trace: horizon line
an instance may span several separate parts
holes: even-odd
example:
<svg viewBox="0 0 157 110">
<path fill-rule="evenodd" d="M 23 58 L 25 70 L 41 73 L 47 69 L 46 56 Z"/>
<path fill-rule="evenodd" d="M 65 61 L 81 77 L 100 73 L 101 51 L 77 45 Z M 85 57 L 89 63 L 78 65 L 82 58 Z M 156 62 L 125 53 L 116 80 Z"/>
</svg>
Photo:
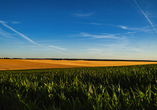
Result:
<svg viewBox="0 0 157 110">
<path fill-rule="evenodd" d="M 15 58 L 5 57 L 1 57 L 0 59 L 20 59 L 33 60 L 79 60 L 92 61 L 143 61 L 150 62 L 148 61 L 153 62 L 157 62 L 157 60 L 142 60 L 128 59 L 105 59 L 91 58 L 19 58 L 13 57 Z"/>
</svg>

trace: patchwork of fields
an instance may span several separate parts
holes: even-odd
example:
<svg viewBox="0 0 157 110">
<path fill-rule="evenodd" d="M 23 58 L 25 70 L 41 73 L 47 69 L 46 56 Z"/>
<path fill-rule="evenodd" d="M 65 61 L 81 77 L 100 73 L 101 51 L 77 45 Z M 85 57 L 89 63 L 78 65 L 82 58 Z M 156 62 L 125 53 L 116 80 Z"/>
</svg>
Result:
<svg viewBox="0 0 157 110">
<path fill-rule="evenodd" d="M 124 66 L 135 65 L 152 64 L 157 64 L 157 62 L 147 62 L 131 61 L 91 61 L 77 60 L 73 61 L 67 60 L 27 60 L 19 59 L 21 60 L 17 59 L 0 59 L 0 70 L 17 70 L 34 69 L 40 69 L 57 68 L 66 68 L 83 67 L 94 67 L 111 66 Z"/>
</svg>

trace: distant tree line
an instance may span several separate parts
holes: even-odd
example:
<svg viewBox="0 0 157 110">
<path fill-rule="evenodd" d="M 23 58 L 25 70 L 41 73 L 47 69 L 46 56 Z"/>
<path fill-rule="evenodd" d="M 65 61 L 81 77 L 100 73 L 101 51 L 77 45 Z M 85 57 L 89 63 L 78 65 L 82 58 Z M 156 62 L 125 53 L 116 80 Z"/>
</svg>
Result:
<svg viewBox="0 0 157 110">
<path fill-rule="evenodd" d="M 75 60 L 79 60 L 92 61 L 135 61 L 148 62 L 157 62 L 157 60 L 131 60 L 117 59 L 84 59 L 70 58 L 13 58 L 5 57 L 1 57 L 0 59 L 21 59 L 34 60 L 70 60 L 74 61 Z"/>
</svg>

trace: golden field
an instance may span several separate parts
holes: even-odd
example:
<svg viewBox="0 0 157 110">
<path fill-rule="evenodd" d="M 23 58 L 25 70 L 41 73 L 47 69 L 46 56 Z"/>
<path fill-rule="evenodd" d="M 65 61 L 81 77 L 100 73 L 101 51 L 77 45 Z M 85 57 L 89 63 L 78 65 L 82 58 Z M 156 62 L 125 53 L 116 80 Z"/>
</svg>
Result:
<svg viewBox="0 0 157 110">
<path fill-rule="evenodd" d="M 16 70 L 33 69 L 39 69 L 56 68 L 66 68 L 83 67 L 94 67 L 111 66 L 123 66 L 136 65 L 153 64 L 157 64 L 157 62 L 148 62 L 132 61 L 91 61 L 77 60 L 71 61 L 73 60 L 33 60 L 17 59 L 0 59 L 0 70 Z"/>
</svg>

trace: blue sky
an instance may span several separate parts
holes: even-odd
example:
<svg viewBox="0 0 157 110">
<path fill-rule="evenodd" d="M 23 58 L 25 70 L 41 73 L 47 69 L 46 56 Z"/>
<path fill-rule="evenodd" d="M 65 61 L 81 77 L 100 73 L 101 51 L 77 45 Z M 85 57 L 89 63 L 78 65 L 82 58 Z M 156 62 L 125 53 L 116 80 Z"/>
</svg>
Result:
<svg viewBox="0 0 157 110">
<path fill-rule="evenodd" d="M 40 58 L 86 58 L 109 59 L 126 59 L 149 60 L 157 60 L 157 0 L 0 0 L 0 56 L 3 57 Z"/>
</svg>

